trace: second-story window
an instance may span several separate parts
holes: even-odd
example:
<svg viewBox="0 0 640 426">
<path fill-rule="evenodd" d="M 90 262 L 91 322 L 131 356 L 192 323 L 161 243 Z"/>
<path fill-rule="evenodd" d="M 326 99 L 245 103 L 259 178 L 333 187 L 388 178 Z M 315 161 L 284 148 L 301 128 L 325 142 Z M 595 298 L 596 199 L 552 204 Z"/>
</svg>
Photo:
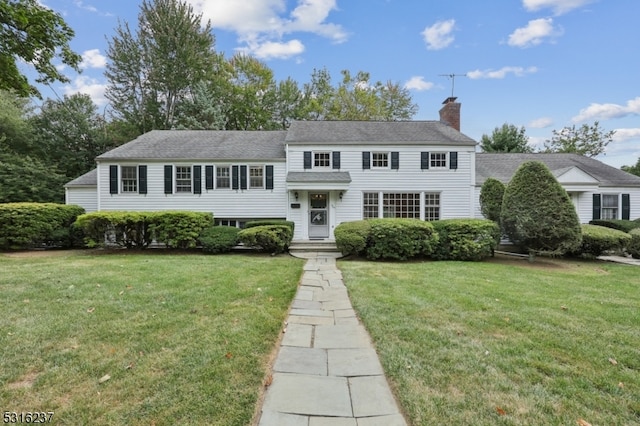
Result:
<svg viewBox="0 0 640 426">
<path fill-rule="evenodd" d="M 121 166 L 122 182 L 122 193 L 129 192 L 134 193 L 138 191 L 137 184 L 137 167 L 133 166 Z"/>
<path fill-rule="evenodd" d="M 430 167 L 435 168 L 445 168 L 447 165 L 447 154 L 444 152 L 432 152 L 430 155 Z"/>
<path fill-rule="evenodd" d="M 191 166 L 176 166 L 176 193 L 189 193 L 192 191 Z"/>
<path fill-rule="evenodd" d="M 377 168 L 388 168 L 389 164 L 388 159 L 388 153 L 384 152 L 373 152 L 372 155 L 372 167 Z"/>
<path fill-rule="evenodd" d="M 231 184 L 230 183 L 230 167 L 226 166 L 216 166 L 216 188 L 230 188 Z"/>
<path fill-rule="evenodd" d="M 314 152 L 314 167 L 330 167 L 330 153 L 328 152 Z"/>
<path fill-rule="evenodd" d="M 263 166 L 250 166 L 249 171 L 249 188 L 263 188 L 264 184 L 263 183 Z"/>
</svg>

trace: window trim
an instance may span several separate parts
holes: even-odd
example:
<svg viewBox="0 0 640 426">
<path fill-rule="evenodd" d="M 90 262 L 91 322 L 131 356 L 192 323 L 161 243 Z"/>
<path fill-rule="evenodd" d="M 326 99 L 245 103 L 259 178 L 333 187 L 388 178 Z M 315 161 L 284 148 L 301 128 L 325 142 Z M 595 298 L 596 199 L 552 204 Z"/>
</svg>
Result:
<svg viewBox="0 0 640 426">
<path fill-rule="evenodd" d="M 312 156 L 313 161 L 312 166 L 313 169 L 328 169 L 332 167 L 332 155 L 331 151 L 313 151 Z M 317 163 L 326 161 L 326 165 L 320 165 Z M 318 156 L 326 156 L 326 158 L 319 159 Z"/>
<path fill-rule="evenodd" d="M 372 169 L 390 169 L 390 153 L 387 151 L 372 151 L 370 155 L 371 155 L 371 160 L 370 164 Z M 375 157 L 380 155 L 385 156 L 381 159 L 376 159 Z M 382 161 L 384 165 L 376 165 L 376 162 L 379 162 Z"/>
<path fill-rule="evenodd" d="M 173 180 L 175 183 L 175 194 L 193 194 L 194 186 L 193 177 L 194 179 L 193 165 L 175 165 L 173 172 Z M 179 178 L 179 169 L 187 169 L 189 173 L 189 179 L 188 177 L 189 184 L 188 191 L 186 190 L 185 183 L 187 180 L 187 178 Z M 178 181 L 183 181 L 182 184 Z"/>
<path fill-rule="evenodd" d="M 444 169 L 448 168 L 449 164 L 449 156 L 447 152 L 441 151 L 430 151 L 429 154 L 429 169 Z M 438 156 L 442 156 L 445 158 L 441 159 L 435 158 Z"/>
<path fill-rule="evenodd" d="M 247 189 L 265 189 L 265 169 L 264 165 L 250 165 L 247 167 L 248 181 Z M 261 181 L 260 185 L 254 185 L 252 181 L 257 176 L 252 176 L 252 170 L 259 170 L 261 175 L 257 177 L 259 177 Z"/>
<path fill-rule="evenodd" d="M 442 216 L 442 191 L 362 191 L 361 207 L 362 219 L 383 218 L 383 217 L 414 218 L 422 220 L 440 220 Z M 427 204 L 428 196 L 437 196 L 437 205 Z M 436 218 L 433 218 L 433 214 L 427 215 L 427 209 L 436 207 L 437 211 Z M 394 198 L 392 203 L 387 202 L 392 194 Z M 393 211 L 393 216 L 384 214 Z M 412 199 L 402 196 L 413 195 Z M 372 215 L 375 210 L 375 216 Z"/>
<path fill-rule="evenodd" d="M 138 194 L 139 190 L 139 180 L 138 165 L 120 165 L 120 171 L 119 188 L 121 194 Z M 133 177 L 125 177 L 125 170 L 131 171 L 129 170 L 133 169 Z M 133 189 L 127 189 L 127 185 L 126 187 L 125 182 L 126 180 L 129 184 L 133 183 Z"/>
<path fill-rule="evenodd" d="M 222 164 L 215 166 L 215 178 L 214 189 L 231 189 L 232 185 L 231 180 L 231 165 Z M 227 169 L 227 176 L 220 176 L 219 173 L 223 169 Z M 225 186 L 220 185 L 219 183 L 221 179 L 227 179 L 227 185 Z"/>
<path fill-rule="evenodd" d="M 621 211 L 621 194 L 617 193 L 601 193 L 600 217 L 603 220 L 607 220 L 618 219 L 622 216 L 620 215 Z M 615 207 L 605 206 L 605 197 L 615 197 L 616 200 Z M 610 215 L 605 215 L 605 211 L 611 211 L 615 212 L 614 217 L 607 217 Z"/>
</svg>

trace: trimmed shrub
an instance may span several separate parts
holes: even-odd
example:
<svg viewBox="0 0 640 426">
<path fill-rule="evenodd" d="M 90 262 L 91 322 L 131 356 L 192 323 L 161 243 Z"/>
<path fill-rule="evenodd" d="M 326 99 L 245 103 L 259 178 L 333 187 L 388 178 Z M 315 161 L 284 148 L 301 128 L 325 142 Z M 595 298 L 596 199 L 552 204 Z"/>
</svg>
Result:
<svg viewBox="0 0 640 426">
<path fill-rule="evenodd" d="M 77 233 L 72 226 L 78 216 L 85 212 L 81 206 L 50 203 L 9 203 L 0 205 L 0 249 L 23 249 L 46 246 L 67 248 L 72 247 Z"/>
<path fill-rule="evenodd" d="M 498 223 L 500 222 L 500 217 L 503 198 L 505 190 L 505 185 L 500 181 L 494 178 L 488 178 L 484 183 L 481 188 L 479 199 L 482 214 L 485 218 Z"/>
<path fill-rule="evenodd" d="M 101 247 L 107 245 L 115 245 L 129 249 L 138 248 L 140 249 L 148 247 L 153 240 L 153 236 L 149 226 L 153 222 L 155 213 L 149 212 L 121 211 L 99 211 L 82 215 L 77 218 L 75 225 L 83 230 L 85 235 L 85 241 L 88 247 Z"/>
<path fill-rule="evenodd" d="M 576 211 L 567 193 L 544 164 L 538 161 L 529 161 L 524 163 L 519 167 L 505 191 L 501 213 L 501 224 L 506 234 L 517 245 L 531 253 L 542 252 L 553 254 L 561 254 L 575 251 L 580 247 L 581 239 L 581 228 Z"/>
<path fill-rule="evenodd" d="M 204 229 L 199 236 L 199 240 L 203 250 L 202 252 L 216 254 L 229 252 L 237 245 L 239 240 L 238 235 L 240 229 L 235 227 L 227 226 L 212 226 Z"/>
<path fill-rule="evenodd" d="M 631 239 L 626 248 L 627 252 L 635 259 L 640 259 L 640 228 L 637 228 L 629 232 Z"/>
<path fill-rule="evenodd" d="M 640 222 L 628 220 L 609 219 L 611 220 L 593 220 L 588 223 L 594 225 L 601 226 L 622 231 L 627 233 L 636 228 L 640 228 Z"/>
<path fill-rule="evenodd" d="M 245 246 L 254 248 L 275 254 L 284 252 L 288 248 L 293 236 L 291 228 L 286 225 L 262 225 L 243 229 L 238 234 L 238 238 Z"/>
<path fill-rule="evenodd" d="M 334 233 L 337 248 L 340 250 L 343 255 L 364 255 L 366 252 L 367 243 L 371 228 L 369 220 L 357 220 L 359 221 L 345 222 L 341 223 L 335 228 Z"/>
<path fill-rule="evenodd" d="M 493 255 L 495 249 L 499 243 L 501 234 L 500 229 L 497 223 L 491 220 L 486 219 L 450 219 L 431 222 L 439 237 L 439 241 L 431 257 L 437 260 L 460 260 L 464 261 L 471 260 L 477 261 Z"/>
<path fill-rule="evenodd" d="M 431 254 L 438 241 L 438 237 L 431 223 L 415 219 L 386 218 L 382 219 L 369 219 L 370 229 L 366 252 L 367 259 L 387 259 L 404 260 L 419 256 L 427 256 Z"/>
<path fill-rule="evenodd" d="M 180 211 L 163 211 L 154 213 L 150 229 L 157 243 L 163 243 L 168 248 L 175 248 L 182 249 L 195 248 L 198 243 L 198 239 L 203 229 L 213 225 L 213 214 L 202 212 Z"/>
<path fill-rule="evenodd" d="M 249 221 L 245 223 L 245 229 L 258 226 L 273 225 L 285 225 L 290 227 L 293 235 L 295 224 L 293 221 L 289 221 L 280 219 L 268 219 L 266 220 L 255 220 Z"/>
<path fill-rule="evenodd" d="M 581 225 L 582 231 L 582 242 L 580 248 L 575 254 L 590 258 L 594 258 L 601 255 L 606 252 L 611 251 L 621 251 L 628 246 L 632 239 L 631 235 L 619 230 L 596 225 L 586 224 Z"/>
</svg>

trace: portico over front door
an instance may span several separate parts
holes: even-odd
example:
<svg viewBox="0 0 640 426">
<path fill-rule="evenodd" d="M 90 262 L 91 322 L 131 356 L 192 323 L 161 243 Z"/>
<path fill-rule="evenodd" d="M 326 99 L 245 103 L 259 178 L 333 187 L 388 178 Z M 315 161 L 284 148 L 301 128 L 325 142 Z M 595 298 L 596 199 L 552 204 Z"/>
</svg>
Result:
<svg viewBox="0 0 640 426">
<path fill-rule="evenodd" d="M 324 192 L 320 193 L 310 192 L 309 195 L 309 238 L 314 239 L 329 238 L 329 214 L 328 193 Z"/>
</svg>

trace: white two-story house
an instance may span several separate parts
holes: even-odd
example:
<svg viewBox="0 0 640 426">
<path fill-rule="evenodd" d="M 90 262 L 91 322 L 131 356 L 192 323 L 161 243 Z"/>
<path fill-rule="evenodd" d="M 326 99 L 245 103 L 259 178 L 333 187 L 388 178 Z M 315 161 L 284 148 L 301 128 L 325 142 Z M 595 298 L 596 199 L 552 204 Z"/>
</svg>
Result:
<svg viewBox="0 0 640 426">
<path fill-rule="evenodd" d="M 410 121 L 388 122 L 360 121 L 294 121 L 287 131 L 152 131 L 97 157 L 96 169 L 66 184 L 66 203 L 82 205 L 87 211 L 106 210 L 186 210 L 211 212 L 218 224 L 242 227 L 245 221 L 259 219 L 285 219 L 295 222 L 294 240 L 333 239 L 335 228 L 340 222 L 379 217 L 399 217 L 426 220 L 481 217 L 478 200 L 481 185 L 490 176 L 507 183 L 521 162 L 534 159 L 545 162 L 570 194 L 583 224 L 594 218 L 634 218 L 640 216 L 640 178 L 626 173 L 595 160 L 572 154 L 476 154 L 476 141 L 459 132 L 459 104 L 449 97 L 442 108 L 440 121 Z"/>
</svg>

